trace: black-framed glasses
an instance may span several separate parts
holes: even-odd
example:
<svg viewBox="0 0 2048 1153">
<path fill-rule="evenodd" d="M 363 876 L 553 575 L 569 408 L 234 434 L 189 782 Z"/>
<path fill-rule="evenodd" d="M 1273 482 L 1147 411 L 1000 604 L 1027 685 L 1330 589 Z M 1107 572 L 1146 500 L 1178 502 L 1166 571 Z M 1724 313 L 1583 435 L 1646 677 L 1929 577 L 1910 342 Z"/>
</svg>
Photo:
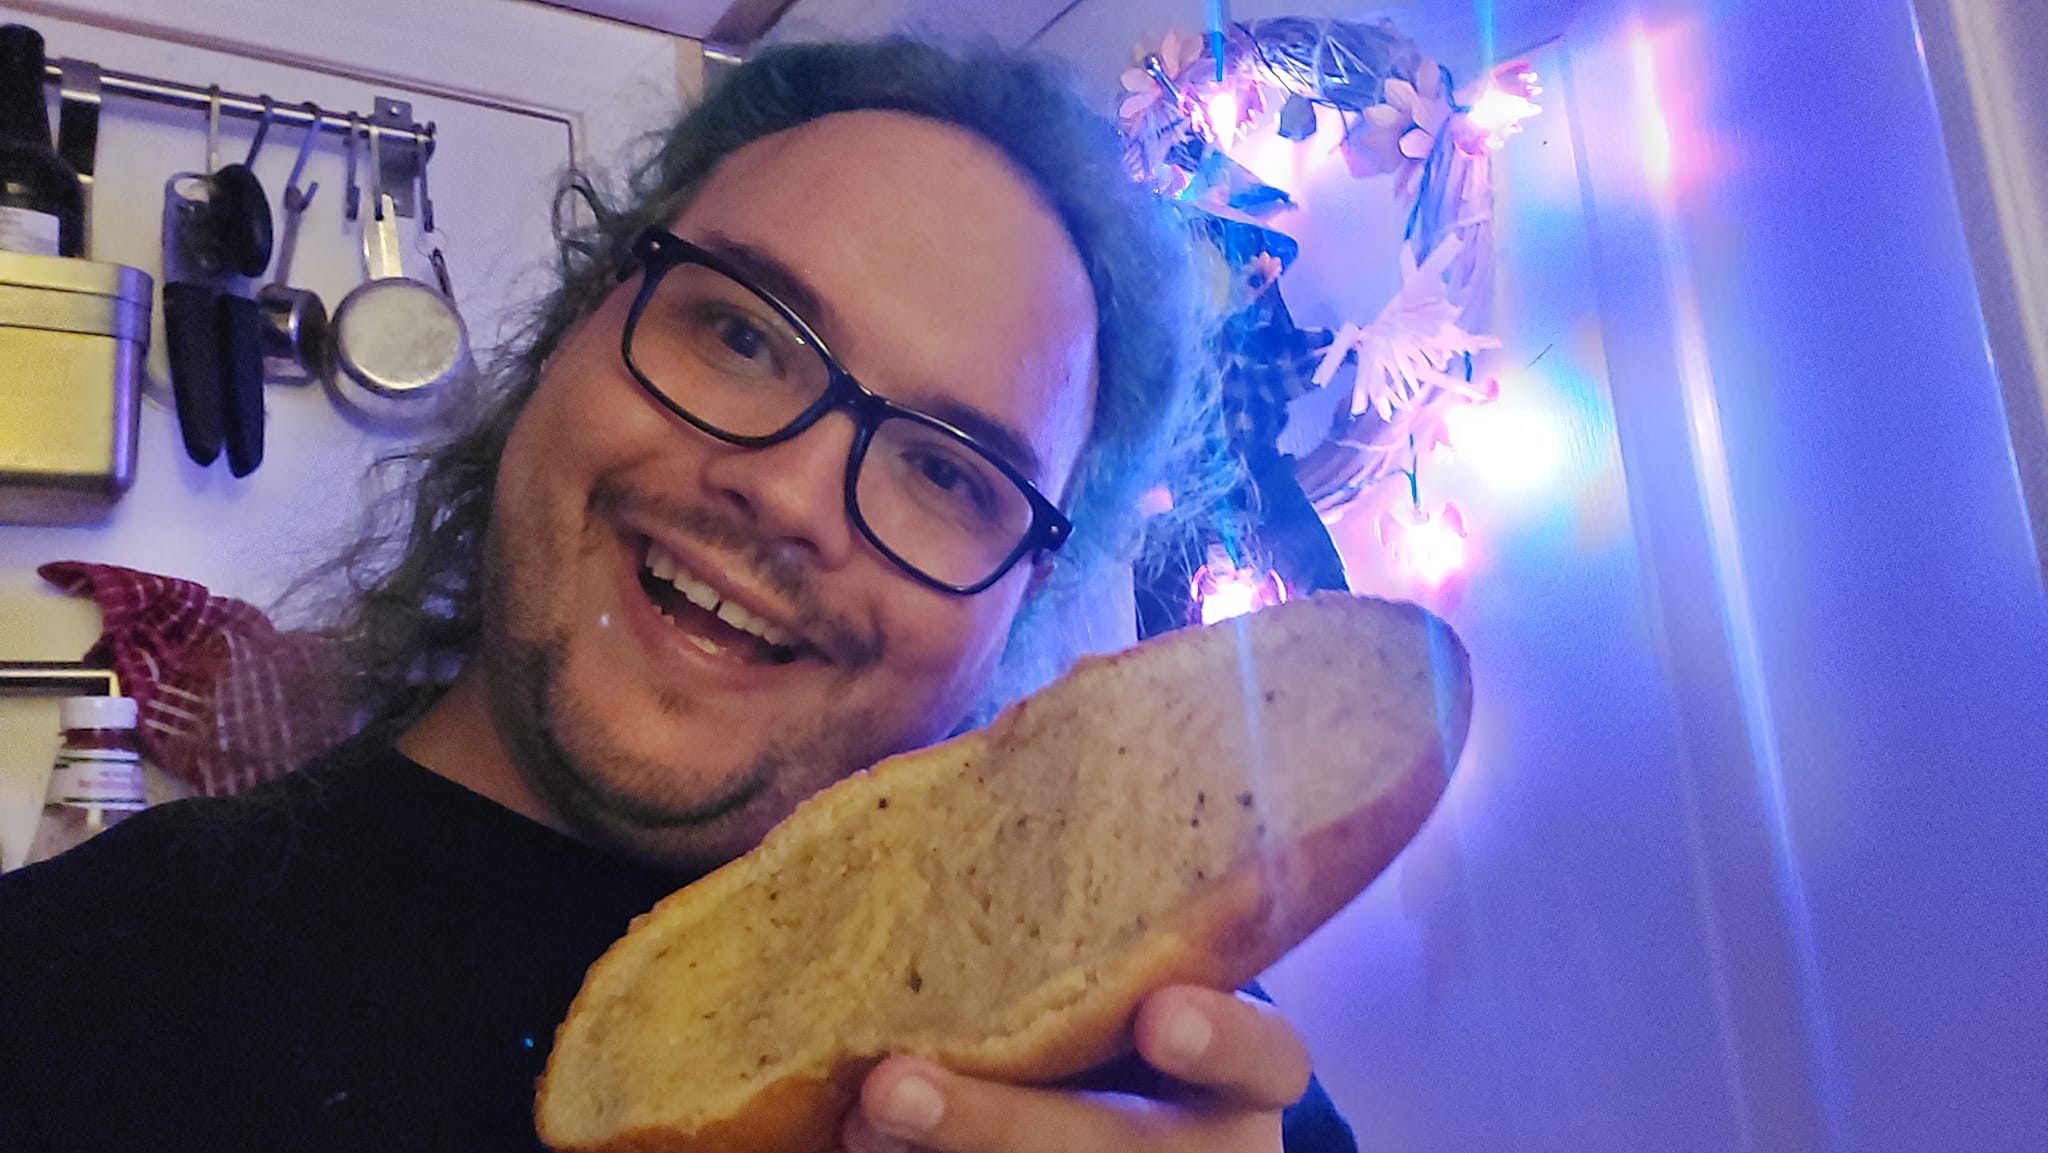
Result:
<svg viewBox="0 0 2048 1153">
<path fill-rule="evenodd" d="M 651 397 L 704 433 L 733 445 L 759 449 L 794 438 L 829 412 L 845 409 L 857 423 L 843 483 L 847 517 L 879 551 L 920 582 L 941 591 L 968 596 L 990 587 L 1026 555 L 1058 549 L 1071 533 L 1071 522 L 1020 471 L 967 432 L 943 420 L 896 404 L 866 389 L 840 364 L 805 320 L 723 257 L 659 229 L 648 229 L 632 248 L 642 280 L 621 335 L 626 367 Z"/>
</svg>

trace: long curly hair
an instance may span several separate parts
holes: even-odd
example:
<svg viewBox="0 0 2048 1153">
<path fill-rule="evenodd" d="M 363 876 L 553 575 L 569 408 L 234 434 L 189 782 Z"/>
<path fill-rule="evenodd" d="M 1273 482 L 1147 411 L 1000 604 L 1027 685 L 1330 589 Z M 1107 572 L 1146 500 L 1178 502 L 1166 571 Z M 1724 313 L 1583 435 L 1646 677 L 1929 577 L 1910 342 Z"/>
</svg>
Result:
<svg viewBox="0 0 2048 1153">
<path fill-rule="evenodd" d="M 957 125 L 993 143 L 1027 174 L 1065 225 L 1091 278 L 1098 311 L 1098 390 L 1090 439 L 1076 468 L 1069 511 L 1076 532 L 1056 558 L 1051 590 L 1192 537 L 1189 514 L 1201 515 L 1236 481 L 1222 448 L 1210 338 L 1223 275 L 1177 214 L 1128 178 L 1114 128 L 1079 101 L 1064 75 L 1048 64 L 990 50 L 962 56 L 907 39 L 863 43 L 794 45 L 770 49 L 733 71 L 667 133 L 612 198 L 572 175 L 594 222 L 557 226 L 557 283 L 480 389 L 468 425 L 441 444 L 390 458 L 405 478 L 372 513 L 370 526 L 335 562 L 345 587 L 328 629 L 343 655 L 341 689 L 366 729 L 396 732 L 421 714 L 478 643 L 483 617 L 481 568 L 500 456 L 549 358 L 569 332 L 600 305 L 629 261 L 628 246 L 644 228 L 673 221 L 724 159 L 750 142 L 834 113 L 868 109 L 901 111 Z M 1139 511 L 1141 495 L 1165 485 L 1178 512 L 1146 519 Z M 1026 608 L 1012 633 L 1046 626 L 1045 613 Z"/>
</svg>

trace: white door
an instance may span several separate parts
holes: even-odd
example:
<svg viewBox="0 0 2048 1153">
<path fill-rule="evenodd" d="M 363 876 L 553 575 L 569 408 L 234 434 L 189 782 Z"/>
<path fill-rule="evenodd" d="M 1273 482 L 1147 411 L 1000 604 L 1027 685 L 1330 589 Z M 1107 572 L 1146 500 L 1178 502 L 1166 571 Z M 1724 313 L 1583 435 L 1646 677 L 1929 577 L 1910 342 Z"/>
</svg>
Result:
<svg viewBox="0 0 2048 1153">
<path fill-rule="evenodd" d="M 550 265 L 552 192 L 574 156 L 611 152 L 672 112 L 695 78 L 696 44 L 510 0 L 462 0 L 425 6 L 378 0 L 341 9 L 243 0 L 103 0 L 62 19 L 0 7 L 0 20 L 30 24 L 43 34 L 50 56 L 91 60 L 106 69 L 345 110 L 369 111 L 378 95 L 411 101 L 415 121 L 438 127 L 430 183 L 440 237 L 421 239 L 417 218 L 400 222 L 408 272 L 430 278 L 425 251 L 444 247 L 457 300 L 482 364 L 518 328 Z M 204 469 L 186 458 L 170 399 L 159 310 L 141 419 L 136 483 L 104 525 L 84 528 L 0 527 L 0 659 L 76 659 L 98 635 L 96 611 L 45 590 L 33 569 L 56 558 L 104 561 L 185 577 L 267 608 L 302 573 L 331 556 L 359 527 L 372 490 L 372 463 L 409 445 L 409 433 L 373 430 L 344 414 L 320 386 L 267 385 L 266 459 L 253 475 L 237 481 L 221 460 Z M 161 282 L 160 217 L 165 178 L 205 164 L 205 113 L 108 95 L 101 120 L 93 219 L 93 258 L 141 267 Z M 303 180 L 319 182 L 298 242 L 291 280 L 320 294 L 331 310 L 364 276 L 359 227 L 344 220 L 343 140 L 329 133 L 309 160 Z M 16 863 L 34 820 L 56 733 L 52 701 L 0 701 L 0 864 Z M 275 127 L 255 166 L 276 209 L 303 133 Z M 255 123 L 223 118 L 223 160 L 246 153 Z"/>
</svg>

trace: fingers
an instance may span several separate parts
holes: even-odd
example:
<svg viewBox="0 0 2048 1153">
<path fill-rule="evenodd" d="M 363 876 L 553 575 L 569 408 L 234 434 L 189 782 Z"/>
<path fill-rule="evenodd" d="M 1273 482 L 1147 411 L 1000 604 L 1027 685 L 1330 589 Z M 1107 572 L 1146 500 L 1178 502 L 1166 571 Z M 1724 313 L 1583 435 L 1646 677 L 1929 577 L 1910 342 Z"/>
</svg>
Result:
<svg viewBox="0 0 2048 1153">
<path fill-rule="evenodd" d="M 922 1060 L 895 1056 L 878 1067 L 865 1082 L 861 1105 L 846 1127 L 847 1153 L 901 1153 L 916 1148 L 946 1153 L 1168 1153 L 1224 1153 L 1279 1149 L 1279 1111 L 1198 1107 L 1130 1097 L 1011 1086 L 955 1075 Z"/>
<path fill-rule="evenodd" d="M 1235 1107 L 1279 1110 L 1296 1103 L 1307 1089 L 1311 1062 L 1301 1037 L 1272 1006 L 1235 995 L 1195 987 L 1179 986 L 1164 989 L 1149 997 L 1140 1008 L 1134 1027 L 1139 1051 L 1148 1063 L 1181 1082 L 1211 1090 Z"/>
<path fill-rule="evenodd" d="M 849 1119 L 843 1135 L 846 1153 L 909 1153 L 915 1149 L 952 1153 L 1138 1153 L 1154 1150 L 1190 1153 L 1279 1150 L 1280 1112 L 1300 1099 L 1309 1081 L 1310 1062 L 1302 1039 L 1276 1011 L 1263 1003 L 1196 987 L 1174 987 L 1157 992 L 1142 1004 L 1133 1026 L 1142 1059 L 1193 1093 L 1172 1093 L 1173 1100 L 1005 1085 L 957 1075 L 917 1058 L 893 1057 L 880 1064 L 864 1082 L 860 1106 Z"/>
</svg>

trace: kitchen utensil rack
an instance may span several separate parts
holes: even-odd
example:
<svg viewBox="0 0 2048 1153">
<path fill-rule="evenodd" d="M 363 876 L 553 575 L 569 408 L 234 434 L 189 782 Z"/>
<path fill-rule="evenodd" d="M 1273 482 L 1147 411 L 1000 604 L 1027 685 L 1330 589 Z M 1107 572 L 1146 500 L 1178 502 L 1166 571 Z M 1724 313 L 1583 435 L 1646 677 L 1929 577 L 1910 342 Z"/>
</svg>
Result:
<svg viewBox="0 0 2048 1153">
<path fill-rule="evenodd" d="M 83 61 L 55 57 L 46 63 L 46 83 L 62 92 L 66 105 L 96 105 L 107 95 L 206 112 L 217 103 L 221 115 L 298 128 L 336 134 L 346 140 L 375 130 L 382 143 L 383 184 L 391 190 L 400 216 L 411 217 L 415 212 L 413 189 L 436 144 L 436 124 L 412 121 L 410 102 L 382 97 L 375 98 L 372 112 L 331 111 L 310 103 L 228 91 L 212 85 L 202 86 L 105 68 Z"/>
</svg>

